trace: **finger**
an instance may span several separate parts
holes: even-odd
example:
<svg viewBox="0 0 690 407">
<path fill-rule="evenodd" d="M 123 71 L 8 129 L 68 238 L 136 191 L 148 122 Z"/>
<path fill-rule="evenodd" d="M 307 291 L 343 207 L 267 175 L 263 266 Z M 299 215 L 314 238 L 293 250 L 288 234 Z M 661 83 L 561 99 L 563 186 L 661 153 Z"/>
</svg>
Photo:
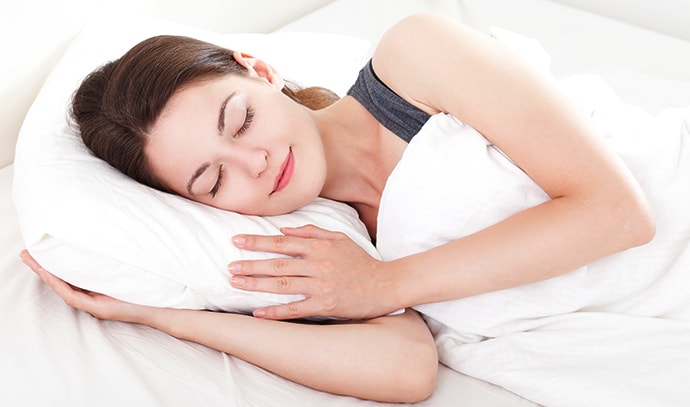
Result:
<svg viewBox="0 0 690 407">
<path fill-rule="evenodd" d="M 306 318 L 316 316 L 313 312 L 309 310 L 309 299 L 305 299 L 305 300 L 293 302 L 287 304 L 256 309 L 253 313 L 254 317 L 258 318 L 276 320 L 284 320 Z"/>
<path fill-rule="evenodd" d="M 305 247 L 303 239 L 282 235 L 265 236 L 261 235 L 250 235 L 244 234 L 234 236 L 232 242 L 236 247 L 253 251 L 259 251 L 282 254 L 290 256 L 300 256 L 304 251 Z"/>
<path fill-rule="evenodd" d="M 230 281 L 232 286 L 241 290 L 279 294 L 302 294 L 306 295 L 311 293 L 309 283 L 306 278 L 300 277 L 288 277 L 284 276 L 272 277 L 261 277 L 241 276 L 237 275 L 232 277 Z"/>
<path fill-rule="evenodd" d="M 48 271 L 44 268 L 31 256 L 27 250 L 23 250 L 20 254 L 21 261 L 38 275 L 41 279 L 55 291 L 68 305 L 79 308 L 80 301 L 82 302 L 90 298 L 89 292 L 73 286 Z"/>
<path fill-rule="evenodd" d="M 33 271 L 37 274 L 41 272 L 41 268 L 37 261 L 32 257 L 28 251 L 28 250 L 25 249 L 20 252 L 20 258 L 23 263 Z"/>
<path fill-rule="evenodd" d="M 276 258 L 261 260 L 241 260 L 230 263 L 227 268 L 230 273 L 234 275 L 255 276 L 285 276 L 302 277 L 309 276 L 309 266 L 304 259 L 284 257 L 276 257 Z"/>
<path fill-rule="evenodd" d="M 280 229 L 285 235 L 304 238 L 336 239 L 341 237 L 344 235 L 340 232 L 331 231 L 324 229 L 312 224 L 308 224 L 300 227 L 285 227 Z"/>
<path fill-rule="evenodd" d="M 45 269 L 31 256 L 27 250 L 23 250 L 20 254 L 20 257 L 23 263 L 28 267 L 35 273 L 46 283 L 52 287 L 55 285 L 60 285 L 60 282 L 64 283 L 64 282 Z"/>
</svg>

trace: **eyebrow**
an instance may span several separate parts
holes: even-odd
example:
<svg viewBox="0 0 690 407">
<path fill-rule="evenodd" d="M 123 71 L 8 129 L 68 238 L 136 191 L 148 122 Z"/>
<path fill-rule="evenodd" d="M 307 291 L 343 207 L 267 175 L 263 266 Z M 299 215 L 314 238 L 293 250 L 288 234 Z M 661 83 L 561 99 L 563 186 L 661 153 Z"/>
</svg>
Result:
<svg viewBox="0 0 690 407">
<path fill-rule="evenodd" d="M 199 167 L 190 178 L 188 182 L 187 183 L 186 188 L 187 192 L 191 195 L 196 195 L 192 192 L 192 188 L 194 183 L 206 170 L 210 165 L 210 163 L 206 162 Z"/>
<path fill-rule="evenodd" d="M 231 98 L 234 96 L 235 92 L 233 92 L 224 99 L 220 106 L 217 126 L 220 136 L 223 132 L 225 127 L 225 113 L 226 107 Z M 193 185 L 196 180 L 207 170 L 211 163 L 207 162 L 199 167 L 190 178 L 187 183 L 186 188 L 187 192 L 191 195 L 195 195 L 192 191 Z"/>
<path fill-rule="evenodd" d="M 224 99 L 220 106 L 218 120 L 217 128 L 220 136 L 223 132 L 225 127 L 225 112 L 227 105 L 230 100 L 235 94 L 235 92 L 232 92 L 228 97 Z"/>
</svg>

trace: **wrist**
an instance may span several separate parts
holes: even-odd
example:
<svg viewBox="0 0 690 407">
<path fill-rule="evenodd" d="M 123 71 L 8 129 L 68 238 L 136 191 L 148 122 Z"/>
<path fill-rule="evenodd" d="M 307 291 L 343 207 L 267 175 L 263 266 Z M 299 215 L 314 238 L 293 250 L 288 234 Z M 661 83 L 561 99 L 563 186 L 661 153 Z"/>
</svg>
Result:
<svg viewBox="0 0 690 407">
<path fill-rule="evenodd" d="M 383 298 L 385 302 L 385 306 L 389 308 L 389 312 L 391 312 L 407 308 L 415 304 L 411 303 L 408 295 L 408 291 L 406 288 L 400 262 L 399 260 L 381 262 L 382 268 L 381 273 L 386 282 L 383 287 L 382 292 L 382 296 L 378 298 Z"/>
<path fill-rule="evenodd" d="M 423 283 L 420 279 L 414 276 L 414 270 L 410 265 L 409 258 L 404 257 L 399 259 L 385 263 L 387 269 L 390 273 L 390 292 L 392 297 L 390 300 L 398 309 L 409 308 L 421 304 L 419 297 L 420 293 L 424 290 Z"/>
<path fill-rule="evenodd" d="M 148 326 L 167 333 L 175 337 L 179 337 L 174 328 L 180 324 L 175 320 L 179 318 L 179 314 L 182 310 L 170 308 L 152 307 L 147 307 L 140 308 L 137 313 L 133 315 L 130 322 Z"/>
</svg>

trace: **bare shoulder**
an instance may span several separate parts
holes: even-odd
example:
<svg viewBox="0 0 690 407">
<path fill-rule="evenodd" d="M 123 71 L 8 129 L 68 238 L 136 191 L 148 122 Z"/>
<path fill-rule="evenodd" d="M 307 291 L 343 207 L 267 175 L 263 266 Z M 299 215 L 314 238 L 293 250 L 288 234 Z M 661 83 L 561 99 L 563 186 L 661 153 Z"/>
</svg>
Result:
<svg viewBox="0 0 690 407">
<path fill-rule="evenodd" d="M 451 20 L 439 15 L 433 14 L 414 14 L 404 18 L 392 26 L 386 31 L 377 47 L 375 54 L 375 58 L 386 59 L 392 57 L 396 58 L 406 51 L 414 51 L 426 53 L 433 52 L 436 47 L 435 41 L 429 42 L 429 40 L 433 40 L 440 39 L 439 35 L 453 26 L 460 27 L 461 23 Z"/>
<path fill-rule="evenodd" d="M 374 53 L 372 62 L 378 77 L 399 95 L 431 114 L 445 110 L 434 100 L 439 94 L 431 92 L 436 88 L 433 84 L 442 84 L 445 74 L 452 72 L 453 76 L 457 78 L 465 71 L 469 73 L 478 66 L 479 61 L 470 55 L 483 52 L 495 42 L 485 35 L 459 22 L 440 15 L 430 14 L 416 14 L 404 18 L 385 32 Z"/>
</svg>

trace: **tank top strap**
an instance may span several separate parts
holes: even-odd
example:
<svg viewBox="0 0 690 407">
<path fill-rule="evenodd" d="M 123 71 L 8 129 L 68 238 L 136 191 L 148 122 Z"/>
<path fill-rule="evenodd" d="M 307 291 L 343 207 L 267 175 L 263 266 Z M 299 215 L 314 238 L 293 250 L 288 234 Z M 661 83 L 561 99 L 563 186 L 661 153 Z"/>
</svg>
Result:
<svg viewBox="0 0 690 407">
<path fill-rule="evenodd" d="M 429 118 L 429 114 L 421 110 L 405 100 L 393 91 L 378 78 L 373 70 L 371 59 L 360 71 L 357 80 L 349 90 L 348 95 L 352 96 L 368 110 L 381 124 L 408 143 L 419 131 Z"/>
</svg>

